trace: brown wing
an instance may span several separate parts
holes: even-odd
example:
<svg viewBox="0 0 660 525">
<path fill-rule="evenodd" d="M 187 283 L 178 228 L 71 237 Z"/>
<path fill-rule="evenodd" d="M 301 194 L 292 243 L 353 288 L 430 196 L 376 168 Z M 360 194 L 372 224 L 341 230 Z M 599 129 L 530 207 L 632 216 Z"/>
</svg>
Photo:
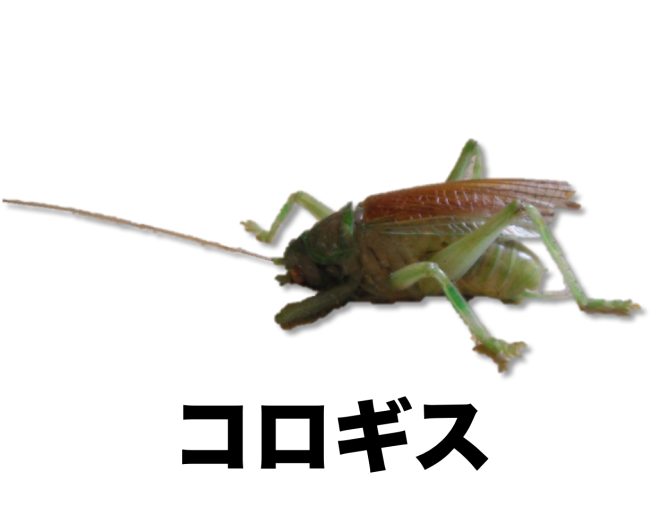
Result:
<svg viewBox="0 0 660 525">
<path fill-rule="evenodd" d="M 427 219 L 435 217 L 454 217 L 459 220 L 461 216 L 474 218 L 491 216 L 512 201 L 517 199 L 536 206 L 547 221 L 551 220 L 555 208 L 580 208 L 579 204 L 569 200 L 575 193 L 568 183 L 556 181 L 517 179 L 480 179 L 476 180 L 459 181 L 423 186 L 370 196 L 361 204 L 363 212 L 362 220 L 367 223 L 394 223 Z"/>
<path fill-rule="evenodd" d="M 547 222 L 551 221 L 555 208 L 580 208 L 579 204 L 569 200 L 575 192 L 565 182 L 518 179 L 481 179 L 477 180 L 457 181 L 419 187 L 371 196 L 362 203 L 362 221 L 382 233 L 394 235 L 431 235 L 446 236 L 466 235 L 482 225 L 495 213 L 516 199 L 532 204 L 538 208 Z M 524 216 L 517 219 L 502 231 L 502 236 L 512 238 L 538 238 L 538 232 L 528 217 Z"/>
</svg>

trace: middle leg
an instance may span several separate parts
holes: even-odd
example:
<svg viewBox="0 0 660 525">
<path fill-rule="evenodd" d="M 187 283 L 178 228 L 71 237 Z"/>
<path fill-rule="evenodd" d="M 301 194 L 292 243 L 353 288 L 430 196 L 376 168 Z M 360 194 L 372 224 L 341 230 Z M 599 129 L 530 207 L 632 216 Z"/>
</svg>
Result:
<svg viewBox="0 0 660 525">
<path fill-rule="evenodd" d="M 506 371 L 510 360 L 515 357 L 520 357 L 520 351 L 525 348 L 526 344 L 522 342 L 510 343 L 492 337 L 470 307 L 466 300 L 452 281 L 440 268 L 437 263 L 427 261 L 412 264 L 392 273 L 390 277 L 390 284 L 394 290 L 403 290 L 413 285 L 422 279 L 431 278 L 435 279 L 441 286 L 445 295 L 471 331 L 473 337 L 477 343 L 473 350 L 491 357 L 497 364 L 500 372 Z"/>
</svg>

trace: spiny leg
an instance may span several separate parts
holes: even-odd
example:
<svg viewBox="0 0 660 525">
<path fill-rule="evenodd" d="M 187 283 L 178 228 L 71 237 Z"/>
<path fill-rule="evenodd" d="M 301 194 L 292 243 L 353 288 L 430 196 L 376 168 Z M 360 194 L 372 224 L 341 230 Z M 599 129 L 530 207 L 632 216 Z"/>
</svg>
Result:
<svg viewBox="0 0 660 525">
<path fill-rule="evenodd" d="M 525 204 L 516 200 L 509 204 L 478 229 L 434 255 L 430 260 L 437 263 L 450 278 L 455 281 L 463 276 L 496 238 L 505 227 L 525 213 L 529 217 L 562 274 L 568 288 L 582 310 L 591 313 L 610 313 L 620 315 L 629 315 L 632 310 L 641 308 L 631 301 L 594 299 L 590 299 L 585 293 L 568 264 L 538 209 L 532 205 Z M 559 292 L 527 292 L 525 297 L 546 299 L 564 297 L 565 291 Z"/>
<path fill-rule="evenodd" d="M 483 168 L 483 160 L 481 150 L 477 142 L 470 138 L 464 147 L 455 165 L 446 182 L 475 179 L 481 179 L 484 177 Z"/>
<path fill-rule="evenodd" d="M 500 371 L 506 370 L 509 360 L 515 356 L 519 356 L 519 351 L 525 347 L 525 343 L 516 343 L 510 344 L 492 337 L 477 318 L 453 282 L 461 278 L 508 225 L 523 214 L 528 215 L 559 268 L 571 293 L 574 297 L 582 310 L 589 312 L 612 313 L 629 316 L 630 311 L 640 307 L 630 301 L 612 301 L 588 299 L 560 251 L 541 214 L 534 206 L 524 204 L 517 200 L 512 202 L 478 229 L 434 255 L 430 261 L 411 264 L 391 274 L 390 283 L 395 290 L 402 290 L 411 286 L 425 278 L 433 278 L 439 283 L 448 299 L 468 326 L 478 343 L 474 350 L 489 356 L 498 363 Z M 549 292 L 527 293 L 527 297 L 552 298 L 566 296 L 565 290 L 558 292 Z"/>
<path fill-rule="evenodd" d="M 515 357 L 520 357 L 520 351 L 526 347 L 525 343 L 519 342 L 510 344 L 498 339 L 493 338 L 471 309 L 466 300 L 452 281 L 440 268 L 436 263 L 427 261 L 412 264 L 392 273 L 390 277 L 391 286 L 396 290 L 403 290 L 426 278 L 433 278 L 439 283 L 449 301 L 467 325 L 477 343 L 474 350 L 490 357 L 497 363 L 500 372 L 507 370 L 509 360 Z"/>
<path fill-rule="evenodd" d="M 551 233 L 540 212 L 532 205 L 524 205 L 524 208 L 540 235 L 542 240 L 559 269 L 570 291 L 577 302 L 581 310 L 590 313 L 607 313 L 621 315 L 630 315 L 631 310 L 640 310 L 639 306 L 631 301 L 594 299 L 589 298 L 585 293 L 563 255 L 559 246 Z"/>
<path fill-rule="evenodd" d="M 318 220 L 323 219 L 333 213 L 333 210 L 305 192 L 300 191 L 295 193 L 291 194 L 272 224 L 270 230 L 264 230 L 256 223 L 250 220 L 241 223 L 248 232 L 254 233 L 259 241 L 268 243 L 272 242 L 277 232 L 293 208 L 294 204 L 298 204 L 308 211 Z"/>
</svg>

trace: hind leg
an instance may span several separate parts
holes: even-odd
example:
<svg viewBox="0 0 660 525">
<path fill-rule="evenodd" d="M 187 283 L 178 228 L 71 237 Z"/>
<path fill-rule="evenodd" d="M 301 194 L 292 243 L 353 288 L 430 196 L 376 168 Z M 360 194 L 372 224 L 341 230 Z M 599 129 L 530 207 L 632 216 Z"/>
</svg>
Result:
<svg viewBox="0 0 660 525">
<path fill-rule="evenodd" d="M 629 300 L 615 300 L 593 299 L 588 297 L 568 264 L 537 207 L 518 201 L 513 201 L 481 227 L 431 257 L 431 261 L 436 262 L 451 279 L 456 281 L 462 277 L 508 224 L 524 215 L 528 216 L 558 267 L 570 292 L 582 310 L 589 313 L 601 313 L 621 315 L 630 315 L 631 311 L 641 309 L 638 305 Z M 547 299 L 565 296 L 565 292 L 560 292 L 528 292 L 525 297 Z"/>
<path fill-rule="evenodd" d="M 532 221 L 546 247 L 559 269 L 571 293 L 578 304 L 581 310 L 590 313 L 603 313 L 621 315 L 630 315 L 631 311 L 640 309 L 639 305 L 635 304 L 630 300 L 615 300 L 593 299 L 587 296 L 564 257 L 559 246 L 551 233 L 540 212 L 533 205 L 523 205 L 526 213 Z"/>
<path fill-rule="evenodd" d="M 480 147 L 476 141 L 470 139 L 464 147 L 452 171 L 446 181 L 449 182 L 463 180 L 480 179 L 484 178 L 483 167 L 483 161 Z"/>
<path fill-rule="evenodd" d="M 544 300 L 546 299 L 550 300 L 567 298 L 573 296 L 568 288 L 563 289 L 565 290 L 551 291 L 527 291 L 523 294 L 524 298 L 533 299 L 540 299 Z"/>
</svg>

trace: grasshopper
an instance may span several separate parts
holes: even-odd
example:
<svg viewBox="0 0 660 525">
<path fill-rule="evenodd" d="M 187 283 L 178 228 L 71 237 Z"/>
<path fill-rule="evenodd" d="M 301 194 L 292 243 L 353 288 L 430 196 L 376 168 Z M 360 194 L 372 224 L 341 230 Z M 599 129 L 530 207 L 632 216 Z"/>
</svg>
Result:
<svg viewBox="0 0 660 525">
<path fill-rule="evenodd" d="M 284 330 L 314 322 L 351 301 L 386 303 L 421 300 L 427 296 L 445 296 L 468 327 L 476 343 L 474 350 L 493 359 L 501 372 L 507 370 L 510 359 L 519 356 L 526 344 L 522 342 L 509 343 L 493 337 L 473 312 L 467 301 L 474 296 L 492 297 L 508 304 L 517 304 L 526 299 L 549 299 L 572 296 L 584 312 L 626 315 L 641 308 L 631 301 L 592 299 L 587 296 L 570 268 L 548 226 L 557 208 L 577 209 L 581 206 L 570 199 L 575 193 L 567 182 L 520 179 L 485 179 L 481 149 L 475 140 L 468 140 L 446 182 L 370 196 L 354 208 L 351 202 L 336 212 L 305 192 L 299 191 L 290 196 L 267 231 L 251 220 L 241 223 L 260 242 L 271 243 L 295 204 L 303 207 L 319 221 L 312 228 L 290 242 L 282 258 L 272 258 L 195 237 L 95 213 L 45 204 L 8 200 L 3 202 L 67 211 L 94 218 L 168 234 L 223 249 L 262 258 L 284 267 L 287 272 L 276 277 L 280 284 L 296 284 L 316 290 L 315 296 L 285 306 L 274 318 Z M 540 237 L 564 278 L 566 289 L 561 291 L 539 291 L 545 269 L 540 260 L 521 240 Z"/>
</svg>

